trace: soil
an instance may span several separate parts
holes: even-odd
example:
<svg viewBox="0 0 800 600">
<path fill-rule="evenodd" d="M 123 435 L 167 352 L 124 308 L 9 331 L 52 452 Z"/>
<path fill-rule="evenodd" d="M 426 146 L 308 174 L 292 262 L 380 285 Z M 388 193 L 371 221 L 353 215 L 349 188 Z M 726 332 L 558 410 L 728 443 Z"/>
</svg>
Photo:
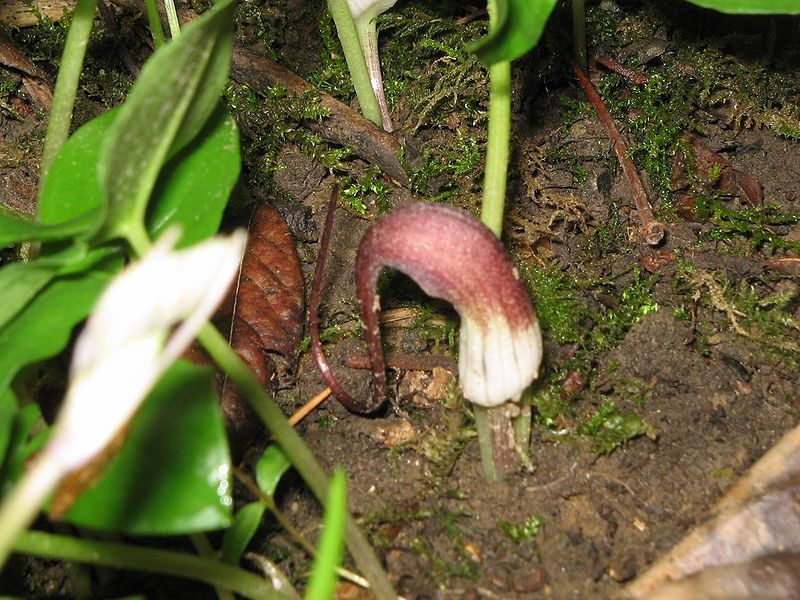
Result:
<svg viewBox="0 0 800 600">
<path fill-rule="evenodd" d="M 348 473 L 350 507 L 378 549 L 399 594 L 406 598 L 610 598 L 706 517 L 713 503 L 784 433 L 796 425 L 800 411 L 797 376 L 800 311 L 797 278 L 773 270 L 767 259 L 798 256 L 799 225 L 762 221 L 768 234 L 789 244 L 753 243 L 759 220 L 751 217 L 748 230 L 718 235 L 726 223 L 699 210 L 697 202 L 711 202 L 741 213 L 753 208 L 745 196 L 725 189 L 714 177 L 694 176 L 687 193 L 673 157 L 687 138 L 677 135 L 660 150 L 674 171 L 669 190 L 634 152 L 658 217 L 667 224 L 667 240 L 655 249 L 637 241 L 638 223 L 627 180 L 615 160 L 608 137 L 563 63 L 567 16 L 559 13 L 535 54 L 515 64 L 513 150 L 505 240 L 540 307 L 545 340 L 545 363 L 533 392 L 534 424 L 529 451 L 531 465 L 490 486 L 483 477 L 472 416 L 457 394 L 454 378 L 444 369 L 392 372 L 394 401 L 372 417 L 355 416 L 330 399 L 300 425 L 301 432 L 325 468 L 343 467 Z M 762 72 L 769 80 L 794 77 L 798 56 L 781 43 L 798 26 L 796 20 L 734 19 L 685 7 L 686 15 L 670 14 L 671 3 L 609 2 L 590 4 L 591 53 L 624 58 L 648 52 L 637 68 L 668 83 L 658 101 L 666 104 L 686 48 L 713 49 L 721 64 Z M 763 190 L 763 203 L 783 215 L 796 215 L 800 156 L 791 135 L 781 135 L 768 115 L 798 100 L 797 79 L 790 79 L 765 103 L 744 107 L 733 98 L 686 105 L 682 123 L 737 172 L 755 175 Z M 353 156 L 332 168 L 295 138 L 269 154 L 249 111 L 238 114 L 244 134 L 247 185 L 253 196 L 274 202 L 289 220 L 309 282 L 333 178 L 362 182 L 370 166 Z M 342 358 L 362 346 L 354 299 L 352 264 L 360 236 L 380 211 L 378 194 L 366 193 L 364 215 L 351 206 L 339 209 L 323 293 L 322 321 L 332 340 L 325 347 L 344 386 L 353 394 L 369 392 L 367 372 L 340 366 Z M 319 36 L 320 11 L 301 2 L 286 1 L 263 6 L 247 1 L 240 10 L 240 38 L 260 38 L 285 66 L 312 80 L 326 54 Z M 382 284 L 383 308 L 401 316 L 388 331 L 388 344 L 400 352 L 455 356 L 457 317 L 447 306 L 428 300 L 406 277 L 389 276 Z M 485 104 L 472 105 L 472 90 L 455 90 L 463 109 L 443 109 L 403 135 L 440 158 L 466 159 L 463 140 L 485 141 Z M 2 203 L 32 212 L 36 152 L 24 150 L 35 114 L 17 122 L 3 111 Z M 433 195 L 477 213 L 480 200 L 481 164 L 457 175 L 444 171 L 423 190 L 412 191 L 379 177 L 392 208 Z M 626 104 L 632 85 L 603 70 L 591 73 L 632 147 L 645 142 L 633 105 Z M 278 395 L 287 413 L 325 387 L 307 351 Z M 284 481 L 280 503 L 301 531 L 318 530 L 319 508 L 297 479 Z M 407 92 L 431 73 L 421 61 L 409 72 L 397 73 L 401 24 L 386 18 L 381 44 L 390 58 L 387 81 L 404 80 Z M 255 551 L 269 555 L 298 579 L 308 560 L 279 534 L 264 532 Z M 472 5 L 399 3 L 396 9 L 407 16 L 430 13 L 430 19 L 481 19 Z M 617 414 L 634 416 L 635 432 L 604 445 L 605 420 L 594 430 L 586 424 L 612 402 Z M 40 570 L 18 593 L 39 599 L 71 594 L 64 587 L 42 585 L 52 574 L 52 566 L 29 560 L 17 568 Z M 415 126 L 414 103 L 401 91 L 391 97 L 397 123 Z M 140 579 L 124 577 L 102 592 L 142 591 Z M 83 90 L 81 116 L 105 102 Z M 600 26 L 617 33 L 620 46 L 608 45 Z M 704 64 L 685 63 L 686 73 L 697 73 Z M 577 313 L 559 317 L 558 303 Z M 563 286 L 554 295 L 541 282 Z M 118 69 L 129 79 L 132 75 L 121 59 Z M 712 85 L 696 74 L 695 86 Z M 713 94 L 734 81 L 720 80 Z M 23 49 L 28 37 L 15 33 Z"/>
</svg>

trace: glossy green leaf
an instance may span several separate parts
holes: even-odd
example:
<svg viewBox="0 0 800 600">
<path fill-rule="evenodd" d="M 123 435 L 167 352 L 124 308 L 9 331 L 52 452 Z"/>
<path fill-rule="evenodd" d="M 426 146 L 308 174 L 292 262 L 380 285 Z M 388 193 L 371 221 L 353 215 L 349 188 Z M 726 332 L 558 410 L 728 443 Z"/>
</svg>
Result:
<svg viewBox="0 0 800 600">
<path fill-rule="evenodd" d="M 59 151 L 50 169 L 43 189 L 40 194 L 38 209 L 39 222 L 46 225 L 65 224 L 82 217 L 92 234 L 101 223 L 105 210 L 105 198 L 99 182 L 98 169 L 101 149 L 111 126 L 119 113 L 119 109 L 113 109 L 95 118 L 78 129 L 65 143 Z"/>
<path fill-rule="evenodd" d="M 347 510 L 346 478 L 343 471 L 337 469 L 331 478 L 327 505 L 323 523 L 323 529 L 311 576 L 305 596 L 306 600 L 328 600 L 335 596 L 334 591 L 338 578 L 337 569 L 340 565 L 343 556 Z"/>
<path fill-rule="evenodd" d="M 265 511 L 264 505 L 260 502 L 254 502 L 244 506 L 236 513 L 233 524 L 224 532 L 221 550 L 221 561 L 230 564 L 237 564 L 259 527 Z"/>
<path fill-rule="evenodd" d="M 108 199 L 108 216 L 101 233 L 101 238 L 139 236 L 143 234 L 146 208 L 161 169 L 170 156 L 176 154 L 196 136 L 216 107 L 228 76 L 232 51 L 233 0 L 219 0 L 212 8 L 186 27 L 179 37 L 158 49 L 143 67 L 139 77 L 113 124 L 103 146 L 99 168 L 101 186 Z"/>
<path fill-rule="evenodd" d="M 522 56 L 535 47 L 558 0 L 495 0 L 497 11 L 495 22 L 489 34 L 467 46 L 468 50 L 476 54 L 483 64 L 489 65 L 502 61 L 515 59 Z"/>
<path fill-rule="evenodd" d="M 133 534 L 158 535 L 181 534 L 227 527 L 231 518 L 230 456 L 221 412 L 213 386 L 213 370 L 179 360 L 170 368 L 144 403 L 132 421 L 127 439 L 97 484 L 84 493 L 68 511 L 65 519 L 76 525 Z"/>
<path fill-rule="evenodd" d="M 237 182 L 241 166 L 239 132 L 234 119 L 220 105 L 198 136 L 185 148 L 168 162 L 162 170 L 148 209 L 147 227 L 152 239 L 171 225 L 180 224 L 183 233 L 178 246 L 185 247 L 212 236 L 218 231 L 224 209 Z"/>
<path fill-rule="evenodd" d="M 0 331 L 0 389 L 4 389 L 22 367 L 55 355 L 67 345 L 74 327 L 88 315 L 98 296 L 122 263 L 118 257 L 110 256 L 97 265 L 94 269 L 55 279 L 42 290 L 8 323 Z"/>
<path fill-rule="evenodd" d="M 24 220 L 8 214 L 4 211 L 0 211 L 0 247 L 4 247 L 12 244 L 29 241 L 40 241 L 44 242 L 62 240 L 85 234 L 93 230 L 101 217 L 99 210 L 92 210 L 66 222 L 50 225 Z"/>
<path fill-rule="evenodd" d="M 272 497 L 280 480 L 287 470 L 291 467 L 291 463 L 279 445 L 273 444 L 266 448 L 262 456 L 257 463 L 255 473 L 258 486 L 265 495 Z"/>
<path fill-rule="evenodd" d="M 800 0 L 687 0 L 694 4 L 702 7 L 716 10 L 721 12 L 737 14 L 800 14 Z"/>
</svg>

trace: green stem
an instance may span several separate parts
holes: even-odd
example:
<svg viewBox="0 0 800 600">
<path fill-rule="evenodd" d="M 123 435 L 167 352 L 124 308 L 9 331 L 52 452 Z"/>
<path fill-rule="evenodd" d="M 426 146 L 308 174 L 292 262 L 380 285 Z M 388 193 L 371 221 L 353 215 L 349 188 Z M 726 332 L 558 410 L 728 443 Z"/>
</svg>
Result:
<svg viewBox="0 0 800 600">
<path fill-rule="evenodd" d="M 327 505 L 328 477 L 298 433 L 294 430 L 270 394 L 266 392 L 239 357 L 215 328 L 207 324 L 199 333 L 198 338 L 207 352 L 234 383 L 275 438 L 303 479 L 323 506 Z M 359 569 L 369 582 L 374 596 L 379 600 L 393 600 L 397 597 L 387 576 L 371 547 L 351 516 L 347 516 L 346 530 L 348 548 Z"/>
<path fill-rule="evenodd" d="M 511 61 L 502 61 L 489 67 L 490 91 L 489 119 L 484 186 L 482 204 L 481 219 L 499 238 L 502 234 L 505 198 L 509 156 L 511 112 Z"/>
<path fill-rule="evenodd" d="M 218 560 L 218 555 L 204 534 L 200 533 L 188 535 L 190 540 L 201 557 L 212 560 Z M 215 585 L 214 587 L 218 600 L 236 600 L 234 594 L 228 589 Z"/>
<path fill-rule="evenodd" d="M 509 155 L 511 116 L 511 61 L 502 61 L 489 66 L 490 92 L 488 134 L 481 220 L 498 238 L 502 235 Z M 475 405 L 474 412 L 484 475 L 489 482 L 499 481 L 513 466 L 507 463 L 511 448 L 502 448 L 508 432 L 512 425 L 510 421 L 503 426 L 502 421 L 506 412 L 504 407 L 486 408 Z M 490 32 L 496 27 L 497 0 L 489 0 Z"/>
<path fill-rule="evenodd" d="M 375 94 L 372 85 L 356 27 L 346 0 L 327 0 L 328 7 L 334 21 L 358 100 L 363 116 L 378 126 L 382 126 L 381 111 Z"/>
<path fill-rule="evenodd" d="M 575 57 L 577 63 L 584 71 L 588 70 L 585 12 L 585 0 L 572 0 L 573 38 Z"/>
<path fill-rule="evenodd" d="M 248 598 L 257 599 L 284 599 L 288 596 L 271 588 L 265 580 L 247 571 L 217 561 L 182 553 L 109 542 L 81 539 L 50 534 L 38 531 L 28 531 L 21 535 L 14 546 L 16 552 L 59 560 L 82 562 L 121 569 L 153 572 L 178 577 L 192 579 L 230 590 Z"/>
<path fill-rule="evenodd" d="M 499 238 L 502 234 L 504 209 L 509 156 L 511 117 L 511 61 L 502 61 L 489 66 L 489 75 L 490 90 L 485 174 L 481 216 L 481 220 Z M 496 0 L 489 0 L 488 5 L 490 24 L 490 31 L 494 31 L 497 26 L 496 20 L 497 10 Z"/>
<path fill-rule="evenodd" d="M 479 448 L 483 473 L 485 479 L 489 482 L 496 482 L 501 480 L 494 457 L 493 449 L 492 436 L 487 413 L 488 409 L 478 405 L 473 405 L 473 410 L 478 436 Z"/>
<path fill-rule="evenodd" d="M 175 39 L 181 34 L 180 26 L 174 2 L 173 0 L 165 0 L 164 2 L 171 38 Z"/>
<path fill-rule="evenodd" d="M 157 3 L 157 0 L 145 0 L 146 11 L 149 24 L 155 47 L 157 49 L 165 44 L 166 40 L 163 28 Z"/>
<path fill-rule="evenodd" d="M 43 190 L 48 171 L 59 150 L 68 137 L 77 90 L 98 0 L 78 0 L 74 12 L 61 59 L 43 151 L 41 165 L 39 190 Z"/>
<path fill-rule="evenodd" d="M 50 458 L 37 460 L 8 494 L 0 507 L 0 570 L 5 563 L 14 546 L 15 542 L 33 522 L 44 503 L 63 477 L 61 467 Z"/>
</svg>

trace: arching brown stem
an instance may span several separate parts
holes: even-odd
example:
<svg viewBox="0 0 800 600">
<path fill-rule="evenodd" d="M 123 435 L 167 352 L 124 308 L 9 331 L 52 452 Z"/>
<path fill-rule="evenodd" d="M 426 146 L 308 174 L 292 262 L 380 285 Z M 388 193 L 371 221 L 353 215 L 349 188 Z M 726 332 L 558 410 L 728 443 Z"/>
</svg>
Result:
<svg viewBox="0 0 800 600">
<path fill-rule="evenodd" d="M 312 354 L 323 378 L 332 391 L 337 400 L 350 410 L 362 414 L 366 414 L 375 411 L 385 400 L 385 366 L 382 350 L 375 354 L 372 330 L 367 324 L 367 342 L 370 349 L 373 378 L 373 400 L 365 402 L 357 400 L 344 390 L 333 373 L 322 346 L 319 334 L 319 307 L 322 281 L 333 225 L 335 209 L 338 203 L 339 193 L 338 183 L 334 183 L 331 193 L 325 222 L 321 237 L 309 302 L 309 324 Z M 381 340 L 378 334 L 377 344 L 380 351 Z M 376 314 L 374 330 L 378 329 Z"/>
</svg>

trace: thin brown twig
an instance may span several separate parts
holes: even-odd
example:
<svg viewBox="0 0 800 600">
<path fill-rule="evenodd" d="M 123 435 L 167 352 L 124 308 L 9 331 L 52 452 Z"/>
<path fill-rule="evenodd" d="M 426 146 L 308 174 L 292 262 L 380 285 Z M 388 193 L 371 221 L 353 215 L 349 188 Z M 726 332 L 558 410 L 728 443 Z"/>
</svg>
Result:
<svg viewBox="0 0 800 600">
<path fill-rule="evenodd" d="M 370 412 L 365 407 L 364 403 L 358 401 L 348 394 L 341 386 L 333 373 L 323 349 L 319 333 L 319 307 L 323 275 L 333 224 L 335 210 L 339 196 L 339 188 L 338 183 L 334 183 L 331 192 L 326 218 L 321 237 L 309 301 L 309 333 L 311 340 L 311 351 L 323 378 L 338 401 L 351 411 L 359 413 Z"/>
<path fill-rule="evenodd" d="M 649 79 L 647 75 L 641 72 L 629 68 L 623 65 L 614 59 L 609 57 L 602 57 L 595 59 L 595 62 L 621 75 L 632 84 L 639 85 L 645 84 Z"/>
<path fill-rule="evenodd" d="M 572 62 L 572 67 L 581 86 L 588 99 L 595 109 L 600 120 L 608 135 L 612 139 L 615 152 L 629 183 L 639 218 L 642 224 L 641 235 L 645 242 L 652 246 L 658 245 L 665 237 L 665 226 L 654 218 L 652 207 L 647 197 L 647 193 L 636 169 L 628 154 L 628 150 L 620 132 L 608 111 L 599 94 L 585 73 L 576 63 Z"/>
</svg>

